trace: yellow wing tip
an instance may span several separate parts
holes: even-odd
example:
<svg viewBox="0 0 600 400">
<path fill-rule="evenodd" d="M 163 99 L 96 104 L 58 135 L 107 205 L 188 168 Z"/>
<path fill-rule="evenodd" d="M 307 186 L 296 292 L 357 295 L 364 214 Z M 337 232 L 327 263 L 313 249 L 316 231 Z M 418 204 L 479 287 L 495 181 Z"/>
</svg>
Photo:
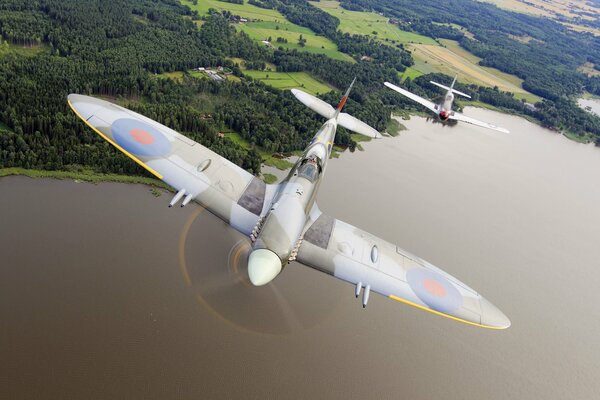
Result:
<svg viewBox="0 0 600 400">
<path fill-rule="evenodd" d="M 71 100 L 75 95 L 71 93 L 68 97 L 67 101 L 70 107 L 75 114 L 89 127 L 96 133 L 101 136 L 101 137 L 119 150 L 137 163 L 156 177 L 161 180 L 163 179 L 163 176 L 153 169 L 148 166 L 140 160 L 105 135 L 92 125 L 85 119 L 81 115 L 72 104 Z"/>
<path fill-rule="evenodd" d="M 470 321 L 457 317 L 435 310 L 422 306 L 418 304 L 405 299 L 403 299 L 394 295 L 389 295 L 388 297 L 393 300 L 412 306 L 431 313 L 463 323 L 479 327 L 488 329 L 501 330 L 507 329 L 511 325 L 505 326 L 495 326 L 485 325 Z"/>
</svg>

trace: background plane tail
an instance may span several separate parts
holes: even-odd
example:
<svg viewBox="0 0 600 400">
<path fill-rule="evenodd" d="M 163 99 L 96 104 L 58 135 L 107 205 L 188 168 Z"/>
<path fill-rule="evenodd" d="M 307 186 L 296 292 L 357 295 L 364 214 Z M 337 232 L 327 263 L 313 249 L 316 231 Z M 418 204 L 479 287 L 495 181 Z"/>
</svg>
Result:
<svg viewBox="0 0 600 400">
<path fill-rule="evenodd" d="M 452 81 L 452 85 L 449 87 L 446 86 L 433 81 L 430 81 L 430 83 L 434 85 L 449 91 L 451 91 L 456 94 L 463 96 L 467 98 L 471 98 L 471 96 L 455 89 L 453 87 L 456 81 L 456 77 L 455 77 L 453 83 Z"/>
</svg>

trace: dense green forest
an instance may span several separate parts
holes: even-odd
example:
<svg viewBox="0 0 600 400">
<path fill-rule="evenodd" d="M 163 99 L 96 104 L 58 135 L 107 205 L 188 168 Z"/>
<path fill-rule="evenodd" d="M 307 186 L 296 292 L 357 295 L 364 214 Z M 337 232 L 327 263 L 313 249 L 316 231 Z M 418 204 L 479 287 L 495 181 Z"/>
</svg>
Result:
<svg viewBox="0 0 600 400">
<path fill-rule="evenodd" d="M 0 166 L 46 169 L 75 169 L 85 167 L 101 172 L 140 174 L 145 172 L 87 129 L 68 108 L 65 97 L 70 93 L 83 93 L 104 97 L 142 113 L 187 135 L 254 173 L 260 172 L 261 152 L 287 152 L 303 148 L 322 122 L 289 94 L 243 76 L 243 72 L 230 58 L 242 58 L 247 66 L 262 69 L 270 62 L 280 71 L 304 71 L 340 90 L 323 96 L 332 103 L 338 102 L 340 93 L 354 76 L 359 78 L 347 106 L 348 111 L 380 130 L 387 128 L 392 110 L 419 109 L 417 105 L 383 87 L 382 82 L 391 81 L 400 84 L 398 74 L 413 63 L 410 53 L 399 44 L 389 46 L 364 36 L 343 34 L 337 30 L 340 21 L 303 0 L 254 0 L 255 4 L 265 8 L 276 8 L 290 20 L 329 38 L 343 51 L 356 59 L 354 63 L 335 60 L 321 54 L 267 48 L 256 43 L 243 33 L 237 33 L 224 14 L 216 12 L 200 17 L 175 0 L 98 0 L 4 0 L 0 6 Z M 577 93 L 584 84 L 589 91 L 600 93 L 600 81 L 586 78 L 570 68 L 552 69 L 540 77 L 523 78 L 546 99 L 533 111 L 511 95 L 494 89 L 460 85 L 459 89 L 472 94 L 474 99 L 537 119 L 547 127 L 600 137 L 600 120 L 576 107 L 568 96 Z M 460 16 L 463 25 L 480 37 L 474 44 L 453 28 L 431 24 L 432 16 L 415 17 L 429 2 L 408 5 L 401 19 L 395 5 L 403 2 L 376 0 L 371 4 L 411 25 L 411 29 L 434 36 L 459 38 L 464 46 L 480 46 L 472 49 L 490 66 L 511 49 L 489 32 L 482 21 L 469 23 L 467 16 Z M 537 19 L 532 22 L 526 19 L 504 29 L 515 34 L 531 23 L 531 35 L 547 43 L 555 39 L 558 43 L 543 48 L 537 56 L 561 49 L 571 35 L 560 30 L 554 35 Z M 164 79 L 160 73 L 187 70 L 201 66 L 227 66 L 240 79 L 218 82 L 184 73 L 181 79 Z M 427 82 L 448 77 L 431 75 L 405 81 L 403 86 L 432 98 L 441 93 Z M 527 57 L 513 59 L 513 67 L 536 72 L 540 62 Z M 356 145 L 347 132 L 341 129 L 335 141 L 352 149 Z M 564 55 L 572 66 L 581 60 L 580 50 L 571 49 Z M 218 137 L 217 132 L 236 131 L 246 143 Z M 365 1 L 343 1 L 345 7 L 366 8 Z M 448 14 L 434 21 L 460 23 Z M 485 4 L 482 10 L 495 16 L 496 8 Z M 576 36 L 576 43 L 587 44 L 585 36 Z M 589 62 L 596 60 L 594 49 L 587 54 Z M 456 8 L 468 0 L 455 0 Z M 515 52 L 528 50 L 517 45 Z"/>
<path fill-rule="evenodd" d="M 240 132 L 252 143 L 257 143 L 272 151 L 286 151 L 301 147 L 309 129 L 316 129 L 317 121 L 288 94 L 251 82 L 218 84 L 214 82 L 186 77 L 184 82 L 158 79 L 152 73 L 190 69 L 202 65 L 232 65 L 225 57 L 241 57 L 248 60 L 261 60 L 270 58 L 264 49 L 243 35 L 237 35 L 224 18 L 217 16 L 207 21 L 199 31 L 189 17 L 190 11 L 175 1 L 82 2 L 57 0 L 53 1 L 13 1 L 0 5 L 0 30 L 9 45 L 37 45 L 35 56 L 26 56 L 9 52 L 0 57 L 0 145 L 0 167 L 20 166 L 28 168 L 57 169 L 90 166 L 101 172 L 140 173 L 140 169 L 86 128 L 67 107 L 66 98 L 68 93 L 84 93 L 104 96 L 139 111 L 184 133 L 253 172 L 260 171 L 260 157 L 255 150 L 245 148 L 227 139 L 217 139 L 217 131 L 229 128 Z M 18 20 L 28 20 L 27 29 L 14 29 L 14 15 L 19 15 Z M 214 107 L 220 101 L 222 107 Z"/>
</svg>

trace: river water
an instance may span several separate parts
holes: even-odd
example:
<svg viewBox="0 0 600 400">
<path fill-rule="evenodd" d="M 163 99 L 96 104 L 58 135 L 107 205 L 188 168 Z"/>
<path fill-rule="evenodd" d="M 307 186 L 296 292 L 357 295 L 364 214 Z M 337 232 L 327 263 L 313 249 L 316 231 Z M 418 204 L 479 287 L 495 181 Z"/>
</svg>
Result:
<svg viewBox="0 0 600 400">
<path fill-rule="evenodd" d="M 600 188 L 597 177 L 600 166 L 600 151 L 592 146 L 575 143 L 519 118 L 468 107 L 464 113 L 511 129 L 511 134 L 502 134 L 463 124 L 450 128 L 416 117 L 402 122 L 409 128 L 398 137 L 365 143 L 366 151 L 347 154 L 329 163 L 318 199 L 321 210 L 384 238 L 432 262 L 482 293 L 510 317 L 513 325 L 506 331 L 486 330 L 445 319 L 375 295 L 364 310 L 353 294 L 354 287 L 292 262 L 272 284 L 263 288 L 248 287 L 243 260 L 247 245 L 242 236 L 199 207 L 167 209 L 169 194 L 155 198 L 144 185 L 94 184 L 12 177 L 0 179 L 0 320 L 0 398 L 156 398 L 287 398 L 536 399 L 595 398 L 599 392 L 600 326 L 600 245 Z"/>
</svg>

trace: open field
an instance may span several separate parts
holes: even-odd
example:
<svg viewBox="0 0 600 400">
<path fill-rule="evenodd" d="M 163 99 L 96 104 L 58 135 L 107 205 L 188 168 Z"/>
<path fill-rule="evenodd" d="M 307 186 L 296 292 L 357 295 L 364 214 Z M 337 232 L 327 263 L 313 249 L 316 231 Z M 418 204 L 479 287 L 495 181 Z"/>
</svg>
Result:
<svg viewBox="0 0 600 400">
<path fill-rule="evenodd" d="M 599 76 L 600 74 L 600 70 L 596 69 L 594 64 L 589 62 L 586 62 L 576 70 L 590 77 L 593 76 Z"/>
<path fill-rule="evenodd" d="M 594 6 L 592 2 L 581 0 L 478 0 L 480 1 L 495 4 L 497 7 L 517 12 L 551 18 L 573 30 L 590 32 L 596 35 L 600 35 L 600 30 L 577 24 L 575 19 L 580 18 L 583 20 L 597 20 L 600 13 L 600 6 Z M 564 16 L 572 21 L 565 21 Z"/>
<path fill-rule="evenodd" d="M 0 57 L 5 55 L 11 53 L 17 54 L 25 56 L 33 56 L 41 52 L 49 49 L 48 45 L 25 46 L 16 45 L 3 40 L 0 37 Z"/>
<path fill-rule="evenodd" d="M 412 79 L 411 80 L 423 75 L 423 72 L 417 70 L 411 67 L 407 67 L 405 71 L 403 73 L 399 74 L 401 79 L 401 81 L 403 81 L 408 78 Z"/>
<path fill-rule="evenodd" d="M 318 81 L 306 72 L 286 72 L 266 71 L 244 70 L 243 73 L 248 76 L 261 81 L 273 87 L 284 90 L 295 88 L 300 88 L 309 93 L 314 94 L 323 94 L 333 90 L 333 88 L 325 84 Z"/>
<path fill-rule="evenodd" d="M 577 32 L 589 32 L 595 35 L 596 36 L 600 36 L 600 29 L 598 29 L 586 26 L 578 25 L 570 23 L 563 23 L 563 25 L 564 25 L 570 29 Z"/>
<path fill-rule="evenodd" d="M 493 68 L 479 66 L 477 63 L 480 59 L 474 55 L 463 49 L 459 45 L 456 41 L 446 40 L 439 40 L 447 47 L 417 44 L 408 45 L 416 62 L 412 69 L 425 73 L 441 72 L 450 75 L 457 75 L 460 82 L 474 84 L 491 87 L 497 86 L 500 90 L 512 92 L 519 98 L 524 98 L 528 101 L 535 102 L 540 100 L 540 98 L 525 91 L 521 86 L 522 80 L 513 75 L 507 74 Z"/>
<path fill-rule="evenodd" d="M 276 10 L 264 9 L 247 3 L 241 4 L 237 4 L 219 1 L 217 0 L 199 0 L 197 5 L 193 5 L 191 1 L 185 0 L 181 0 L 182 3 L 187 5 L 191 8 L 197 10 L 200 15 L 207 15 L 210 8 L 229 11 L 234 14 L 239 15 L 245 18 L 264 21 L 274 21 L 282 23 L 287 22 L 286 18 Z"/>
<path fill-rule="evenodd" d="M 381 40 L 396 41 L 403 43 L 411 43 L 436 44 L 435 40 L 426 36 L 420 35 L 412 32 L 402 31 L 395 25 L 388 23 L 388 18 L 372 12 L 364 12 L 350 11 L 343 9 L 338 1 L 332 0 L 324 0 L 317 2 L 309 2 L 314 6 L 323 10 L 339 19 L 340 21 L 339 29 L 343 32 L 354 34 L 366 35 L 376 37 Z"/>
<path fill-rule="evenodd" d="M 201 15 L 207 15 L 210 8 L 229 11 L 234 14 L 254 21 L 234 25 L 238 31 L 244 31 L 253 39 L 259 41 L 265 40 L 271 37 L 275 47 L 294 48 L 303 51 L 324 54 L 332 58 L 350 62 L 355 62 L 350 56 L 337 50 L 337 45 L 330 40 L 322 36 L 318 36 L 309 29 L 289 22 L 284 15 L 275 10 L 261 8 L 250 4 L 245 0 L 245 4 L 236 4 L 215 0 L 201 0 L 194 6 L 190 0 L 181 0 L 182 3 L 197 11 Z M 299 47 L 298 41 L 300 34 L 307 40 L 305 47 Z M 289 43 L 276 43 L 277 36 L 287 39 Z"/>
<path fill-rule="evenodd" d="M 263 21 L 259 22 L 250 22 L 236 25 L 237 29 L 245 32 L 253 39 L 258 41 L 267 40 L 270 36 L 273 47 L 282 47 L 288 49 L 295 49 L 315 53 L 324 54 L 334 59 L 351 62 L 356 62 L 349 55 L 339 52 L 335 43 L 323 36 L 316 36 L 310 29 L 287 22 L 282 23 L 270 21 Z M 301 47 L 298 43 L 300 35 L 306 40 L 305 46 Z M 287 40 L 287 43 L 280 43 L 276 41 L 279 37 Z"/>
<path fill-rule="evenodd" d="M 552 18 L 556 18 L 560 16 L 564 16 L 570 18 L 580 18 L 590 20 L 594 20 L 595 18 L 585 14 L 598 14 L 600 7 L 594 7 L 590 2 L 581 0 L 529 0 L 525 1 L 521 0 L 484 0 L 484 2 L 492 3 L 501 8 L 507 9 L 523 13 L 548 17 Z"/>
</svg>

